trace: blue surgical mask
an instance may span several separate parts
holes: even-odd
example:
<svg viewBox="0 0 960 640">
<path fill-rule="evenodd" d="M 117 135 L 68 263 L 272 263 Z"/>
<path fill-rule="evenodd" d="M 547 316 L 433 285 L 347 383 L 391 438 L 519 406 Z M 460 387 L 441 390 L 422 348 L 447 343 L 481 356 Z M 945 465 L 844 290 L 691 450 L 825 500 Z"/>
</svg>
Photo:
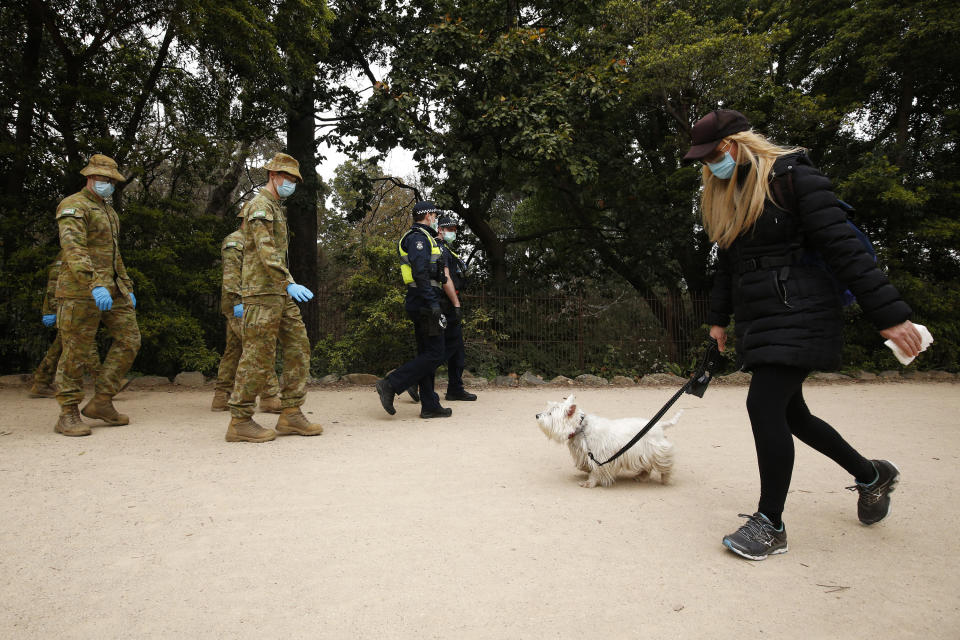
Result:
<svg viewBox="0 0 960 640">
<path fill-rule="evenodd" d="M 288 197 L 294 193 L 296 187 L 296 183 L 290 181 L 284 178 L 282 184 L 277 187 L 277 192 L 280 197 L 284 198 Z"/>
<path fill-rule="evenodd" d="M 733 174 L 736 167 L 736 162 L 732 157 L 729 152 L 724 152 L 724 156 L 716 162 L 706 164 L 714 176 L 720 179 L 729 179 Z"/>
<path fill-rule="evenodd" d="M 438 229 L 438 222 L 435 218 L 430 224 L 429 226 L 435 231 L 439 230 Z"/>
<path fill-rule="evenodd" d="M 443 234 L 443 238 L 446 243 L 453 243 L 456 238 L 456 231 L 444 231 Z"/>
<path fill-rule="evenodd" d="M 93 189 L 100 197 L 104 198 L 108 197 L 112 195 L 115 189 L 114 185 L 110 182 L 104 181 L 95 181 L 94 184 Z"/>
</svg>

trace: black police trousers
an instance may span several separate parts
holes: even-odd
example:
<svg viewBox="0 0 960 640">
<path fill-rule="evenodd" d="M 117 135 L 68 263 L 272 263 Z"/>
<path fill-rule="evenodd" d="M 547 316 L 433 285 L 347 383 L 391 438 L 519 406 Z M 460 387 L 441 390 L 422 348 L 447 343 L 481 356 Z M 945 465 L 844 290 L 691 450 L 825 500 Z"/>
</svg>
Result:
<svg viewBox="0 0 960 640">
<path fill-rule="evenodd" d="M 434 390 L 434 377 L 436 369 L 444 362 L 445 350 L 444 330 L 439 327 L 427 308 L 417 312 L 407 311 L 408 316 L 414 325 L 417 353 L 415 358 L 404 363 L 385 378 L 395 394 L 401 394 L 414 384 L 418 386 L 422 411 L 431 411 L 440 407 L 439 397 Z"/>
<path fill-rule="evenodd" d="M 444 333 L 445 345 L 445 360 L 447 361 L 448 375 L 447 394 L 460 394 L 465 392 L 462 376 L 465 366 L 465 349 L 461 323 L 456 317 L 455 313 L 451 313 L 447 318 L 448 325 Z"/>
</svg>

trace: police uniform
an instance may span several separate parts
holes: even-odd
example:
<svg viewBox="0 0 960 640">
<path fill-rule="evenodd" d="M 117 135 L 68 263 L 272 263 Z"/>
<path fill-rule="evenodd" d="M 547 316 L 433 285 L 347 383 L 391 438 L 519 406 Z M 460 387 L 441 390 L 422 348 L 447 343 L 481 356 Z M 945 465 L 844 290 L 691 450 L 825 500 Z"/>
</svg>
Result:
<svg viewBox="0 0 960 640">
<path fill-rule="evenodd" d="M 63 351 L 58 363 L 56 381 L 62 417 L 83 400 L 82 375 L 95 339 L 98 326 L 102 322 L 110 333 L 112 343 L 95 381 L 95 396 L 83 411 L 84 415 L 105 420 L 111 424 L 127 424 L 129 419 L 115 412 L 110 400 L 120 390 L 123 377 L 129 370 L 139 350 L 141 337 L 132 300 L 133 284 L 126 271 L 119 248 L 119 219 L 114 209 L 85 186 L 81 191 L 62 200 L 56 211 L 63 264 L 58 277 L 56 296 L 58 302 L 57 323 Z M 86 176 L 104 176 L 120 181 L 126 180 L 118 171 L 114 160 L 97 153 L 80 173 Z M 110 310 L 101 311 L 91 293 L 98 287 L 105 287 L 113 301 Z"/>
<path fill-rule="evenodd" d="M 240 283 L 240 296 L 244 306 L 242 324 L 242 351 L 237 368 L 233 390 L 228 403 L 232 418 L 226 437 L 227 441 L 264 442 L 273 439 L 276 434 L 318 435 L 323 432 L 320 425 L 307 422 L 300 409 L 304 403 L 310 362 L 310 345 L 299 308 L 287 291 L 290 285 L 296 284 L 288 268 L 289 235 L 285 210 L 279 197 L 264 187 L 242 209 L 239 215 L 243 220 L 241 225 L 242 261 Z M 283 355 L 281 398 L 281 414 L 275 432 L 261 427 L 252 421 L 257 394 L 266 386 L 271 371 L 275 371 L 276 349 L 279 341 Z M 277 153 L 265 167 L 269 171 L 289 174 L 301 180 L 299 163 L 287 154 Z"/>
<path fill-rule="evenodd" d="M 444 338 L 443 331 L 446 319 L 441 310 L 441 301 L 445 297 L 440 288 L 444 280 L 440 248 L 435 238 L 433 229 L 416 221 L 398 242 L 398 250 L 401 266 L 401 276 L 406 287 L 405 310 L 414 326 L 417 349 L 417 357 L 404 363 L 384 379 L 395 395 L 417 385 L 421 403 L 421 415 L 426 418 L 442 410 L 438 396 L 434 390 L 434 375 L 437 368 L 444 360 Z M 425 201 L 415 205 L 415 212 L 439 212 L 431 202 Z"/>
<path fill-rule="evenodd" d="M 52 387 L 62 349 L 60 334 L 57 332 L 55 338 L 35 372 L 33 385 L 30 391 L 31 397 L 55 397 L 55 391 Z M 47 268 L 48 279 L 41 307 L 41 315 L 56 315 L 58 311 L 56 295 L 57 283 L 62 264 L 62 250 L 56 258 Z M 89 375 L 95 379 L 99 371 L 100 364 L 95 342 L 91 343 L 86 365 Z"/>
<path fill-rule="evenodd" d="M 462 324 L 456 313 L 452 301 L 443 293 L 441 306 L 447 318 L 447 326 L 444 332 L 445 348 L 445 358 L 448 370 L 448 381 L 445 400 L 476 400 L 476 395 L 467 392 L 464 387 L 462 376 L 465 366 L 465 347 L 463 339 Z M 466 282 L 466 265 L 442 238 L 437 241 L 441 250 L 441 260 L 449 272 L 454 288 L 458 295 L 462 292 Z M 452 218 L 446 216 L 439 221 L 439 227 L 451 226 L 456 223 Z"/>
<path fill-rule="evenodd" d="M 221 310 L 225 318 L 226 326 L 226 341 L 224 351 L 218 369 L 213 410 L 227 410 L 226 401 L 233 389 L 237 370 L 242 351 L 242 319 L 235 316 L 234 307 L 242 302 L 241 290 L 242 284 L 242 268 L 244 244 L 242 230 L 238 229 L 225 237 L 221 247 L 222 271 Z M 267 367 L 266 389 L 261 393 L 261 404 L 265 398 L 271 398 L 279 395 L 279 383 L 274 367 Z"/>
</svg>

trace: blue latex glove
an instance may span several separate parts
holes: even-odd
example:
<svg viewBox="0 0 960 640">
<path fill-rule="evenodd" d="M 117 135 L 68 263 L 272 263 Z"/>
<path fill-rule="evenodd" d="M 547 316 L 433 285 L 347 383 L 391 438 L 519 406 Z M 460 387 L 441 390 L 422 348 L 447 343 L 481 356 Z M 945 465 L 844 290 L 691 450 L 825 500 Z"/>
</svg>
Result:
<svg viewBox="0 0 960 640">
<path fill-rule="evenodd" d="M 100 311 L 107 311 L 111 309 L 113 302 L 108 290 L 104 287 L 95 287 L 91 292 L 97 306 Z"/>
<path fill-rule="evenodd" d="M 289 295 L 295 300 L 299 302 L 306 302 L 313 298 L 313 294 L 310 290 L 303 286 L 295 283 L 288 285 L 286 289 Z"/>
<path fill-rule="evenodd" d="M 132 304 L 135 310 L 137 303 L 135 295 L 131 292 L 130 291 L 129 296 Z"/>
<path fill-rule="evenodd" d="M 242 302 L 233 306 L 233 314 L 235 318 L 241 318 L 243 315 L 243 310 L 244 308 Z"/>
<path fill-rule="evenodd" d="M 42 322 L 46 327 L 50 327 L 54 325 L 56 321 L 56 314 L 46 314 L 42 316 Z"/>
</svg>

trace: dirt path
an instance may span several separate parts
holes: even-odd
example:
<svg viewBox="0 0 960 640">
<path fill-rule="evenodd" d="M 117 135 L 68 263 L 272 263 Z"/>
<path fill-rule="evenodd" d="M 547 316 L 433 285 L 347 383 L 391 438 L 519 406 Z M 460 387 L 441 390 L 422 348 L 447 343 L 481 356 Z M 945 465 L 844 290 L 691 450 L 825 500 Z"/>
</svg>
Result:
<svg viewBox="0 0 960 640">
<path fill-rule="evenodd" d="M 223 437 L 228 417 L 208 411 L 211 392 L 127 391 L 116 402 L 134 421 L 128 427 L 96 428 L 90 438 L 65 438 L 54 433 L 56 401 L 28 399 L 21 388 L 0 391 L 0 638 L 690 638 L 958 638 L 960 631 L 956 486 L 960 486 L 960 384 L 902 383 L 807 387 L 808 405 L 867 455 L 895 460 L 903 474 L 889 518 L 873 528 L 858 525 L 850 477 L 800 444 L 785 516 L 791 551 L 759 563 L 743 561 L 722 548 L 720 538 L 740 525 L 737 513 L 754 511 L 759 486 L 742 387 L 712 387 L 703 400 L 685 395 L 677 404 L 687 412 L 668 434 L 678 449 L 672 486 L 621 480 L 612 488 L 583 489 L 565 447 L 547 441 L 532 416 L 563 393 L 552 389 L 484 391 L 477 403 L 453 403 L 453 419 L 421 421 L 409 400 L 399 400 L 396 417 L 384 414 L 372 389 L 311 390 L 305 409 L 328 429 L 318 438 L 285 437 L 264 445 L 226 444 Z M 649 416 L 671 395 L 672 389 L 578 389 L 578 402 L 585 411 L 610 417 Z"/>
</svg>

